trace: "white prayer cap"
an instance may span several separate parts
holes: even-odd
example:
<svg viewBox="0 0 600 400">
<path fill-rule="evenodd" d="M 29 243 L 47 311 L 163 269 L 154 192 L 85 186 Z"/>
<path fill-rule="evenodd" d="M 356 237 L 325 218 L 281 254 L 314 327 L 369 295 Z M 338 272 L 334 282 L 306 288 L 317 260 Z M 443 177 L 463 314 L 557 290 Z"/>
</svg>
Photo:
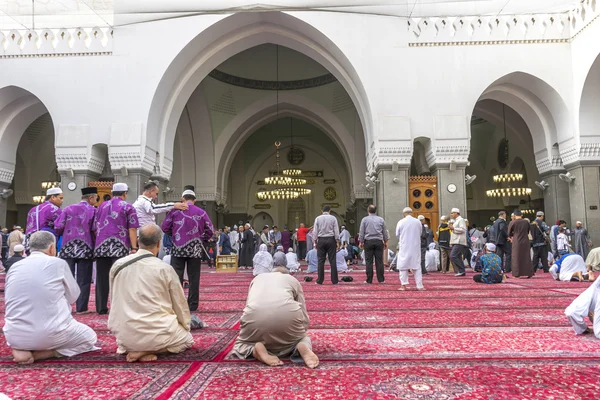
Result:
<svg viewBox="0 0 600 400">
<path fill-rule="evenodd" d="M 403 209 L 403 213 L 412 213 L 413 211 L 410 207 L 406 207 Z"/>
<path fill-rule="evenodd" d="M 491 252 L 495 252 L 496 250 L 496 245 L 492 243 L 487 243 L 486 246 L 487 250 Z"/>
<path fill-rule="evenodd" d="M 543 216 L 545 215 L 543 211 L 538 211 L 536 214 L 536 216 Z"/>
<path fill-rule="evenodd" d="M 421 221 L 425 219 L 426 218 L 422 215 L 419 215 L 418 218 L 419 221 Z"/>
<path fill-rule="evenodd" d="M 60 189 L 62 188 L 51 188 L 47 190 L 46 194 L 47 196 L 54 195 L 62 194 L 64 192 Z"/>
<path fill-rule="evenodd" d="M 428 247 L 430 250 L 434 250 L 436 246 L 436 244 L 437 243 L 433 242 L 429 244 Z"/>
<path fill-rule="evenodd" d="M 448 218 L 447 220 L 447 216 L 443 215 L 444 216 L 441 216 L 440 220 L 443 221 L 447 222 Z"/>
<path fill-rule="evenodd" d="M 113 186 L 112 191 L 115 192 L 126 192 L 128 191 L 128 187 L 127 184 L 123 183 L 115 183 Z"/>
<path fill-rule="evenodd" d="M 460 210 L 457 208 L 452 208 L 451 213 L 456 213 L 460 214 Z"/>
<path fill-rule="evenodd" d="M 278 247 L 277 245 L 277 250 L 279 250 L 283 251 L 283 246 L 279 245 Z"/>
<path fill-rule="evenodd" d="M 13 250 L 15 252 L 23 252 L 24 250 L 24 246 L 19 244 L 20 245 L 16 245 Z"/>
<path fill-rule="evenodd" d="M 193 196 L 195 199 L 196 197 L 195 191 L 187 189 L 189 190 L 185 190 L 182 194 L 182 198 L 184 196 Z"/>
<path fill-rule="evenodd" d="M 290 247 L 288 250 L 289 253 L 293 253 L 293 248 Z"/>
<path fill-rule="evenodd" d="M 236 225 L 234 225 L 234 229 L 238 229 L 238 226 Z"/>
<path fill-rule="evenodd" d="M 576 221 L 576 224 L 582 224 L 582 222 L 580 221 Z"/>
</svg>

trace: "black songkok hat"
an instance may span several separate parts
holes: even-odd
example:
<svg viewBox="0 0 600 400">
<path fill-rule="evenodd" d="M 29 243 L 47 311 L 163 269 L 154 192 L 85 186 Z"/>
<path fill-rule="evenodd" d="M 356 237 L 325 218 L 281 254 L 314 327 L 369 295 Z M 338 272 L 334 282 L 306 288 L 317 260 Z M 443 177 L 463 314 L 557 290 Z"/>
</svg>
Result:
<svg viewBox="0 0 600 400">
<path fill-rule="evenodd" d="M 188 185 L 184 186 L 184 192 L 185 190 L 189 190 L 194 191 L 195 190 L 194 185 Z"/>
<path fill-rule="evenodd" d="M 98 192 L 98 191 L 97 187 L 88 187 L 80 189 L 83 196 L 93 194 L 97 194 Z"/>
</svg>

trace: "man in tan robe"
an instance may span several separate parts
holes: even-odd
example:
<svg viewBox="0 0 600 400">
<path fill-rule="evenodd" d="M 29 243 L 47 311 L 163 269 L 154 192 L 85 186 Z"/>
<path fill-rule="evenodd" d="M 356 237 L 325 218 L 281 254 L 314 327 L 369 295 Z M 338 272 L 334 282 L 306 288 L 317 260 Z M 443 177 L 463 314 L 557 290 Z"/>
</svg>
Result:
<svg viewBox="0 0 600 400">
<path fill-rule="evenodd" d="M 190 327 L 191 320 L 188 304 L 178 277 L 174 269 L 156 257 L 160 248 L 162 232 L 158 225 L 151 223 L 139 229 L 139 240 L 140 250 L 135 254 L 117 260 L 110 271 L 111 310 L 109 316 L 108 325 L 117 340 L 119 354 L 127 353 L 127 362 L 144 361 L 156 361 L 158 353 L 180 353 L 191 347 L 193 343 Z"/>
<path fill-rule="evenodd" d="M 289 271 L 284 267 L 277 267 L 272 272 L 258 275 L 251 283 L 246 306 L 241 321 L 241 330 L 234 347 L 234 353 L 241 359 L 255 358 L 270 366 L 279 366 L 283 364 L 279 357 L 291 356 L 291 362 L 303 362 L 310 368 L 316 368 L 319 363 L 318 357 L 312 352 L 312 345 L 307 330 L 309 323 L 302 287 L 296 278 L 289 275 Z"/>
</svg>

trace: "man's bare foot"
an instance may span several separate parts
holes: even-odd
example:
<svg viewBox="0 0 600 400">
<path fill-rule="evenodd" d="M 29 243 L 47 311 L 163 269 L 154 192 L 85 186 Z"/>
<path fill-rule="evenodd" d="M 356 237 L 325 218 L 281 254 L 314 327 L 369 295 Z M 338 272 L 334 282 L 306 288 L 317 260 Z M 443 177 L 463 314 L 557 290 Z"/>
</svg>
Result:
<svg viewBox="0 0 600 400">
<path fill-rule="evenodd" d="M 131 362 L 130 363 L 138 361 L 146 361 L 141 359 L 145 357 L 153 355 L 156 357 L 156 356 L 153 352 L 149 352 L 143 351 L 141 352 L 129 352 L 126 357 L 127 362 Z M 154 361 L 152 360 L 147 360 L 150 361 Z"/>
<path fill-rule="evenodd" d="M 309 348 L 309 346 L 304 343 L 300 343 L 297 347 L 298 352 L 304 361 L 307 367 L 312 369 L 316 368 L 319 364 L 319 359 L 315 353 Z"/>
<path fill-rule="evenodd" d="M 422 288 L 418 288 L 419 291 L 425 291 L 426 290 L 423 286 Z"/>
<path fill-rule="evenodd" d="M 156 354 L 148 354 L 139 358 L 138 361 L 143 362 L 152 362 L 157 360 L 158 358 Z"/>
<path fill-rule="evenodd" d="M 19 350 L 13 349 L 12 352 L 13 357 L 13 361 L 20 364 L 31 364 L 35 361 L 32 352 L 28 351 Z"/>
<path fill-rule="evenodd" d="M 284 363 L 277 357 L 269 354 L 264 344 L 259 342 L 255 346 L 253 352 L 253 356 L 258 360 L 269 366 L 280 366 Z"/>
<path fill-rule="evenodd" d="M 397 290 L 401 291 L 405 291 L 408 290 L 408 285 L 401 285 L 401 287 Z"/>
<path fill-rule="evenodd" d="M 45 350 L 41 351 L 33 351 L 32 354 L 35 361 L 37 361 L 51 358 L 55 358 L 61 356 L 56 351 L 50 350 Z"/>
</svg>

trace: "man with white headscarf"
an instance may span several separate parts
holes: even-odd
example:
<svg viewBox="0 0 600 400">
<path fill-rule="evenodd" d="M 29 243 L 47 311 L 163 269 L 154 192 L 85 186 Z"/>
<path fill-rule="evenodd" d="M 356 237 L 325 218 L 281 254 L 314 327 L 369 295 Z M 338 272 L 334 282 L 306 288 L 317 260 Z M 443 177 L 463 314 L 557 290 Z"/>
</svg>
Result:
<svg viewBox="0 0 600 400">
<path fill-rule="evenodd" d="M 593 272 L 588 272 L 586 264 L 582 257 L 578 254 L 566 254 L 559 258 L 552 266 L 549 271 L 554 278 L 561 281 L 569 282 L 575 278 L 579 281 L 583 281 L 585 279 L 594 280 L 594 276 Z"/>
<path fill-rule="evenodd" d="M 425 267 L 428 272 L 434 272 L 438 271 L 440 264 L 440 252 L 436 248 L 436 243 L 430 243 L 426 252 L 425 261 Z"/>
<path fill-rule="evenodd" d="M 587 289 L 574 300 L 565 310 L 565 314 L 572 325 L 577 335 L 592 333 L 583 319 L 587 316 L 593 324 L 593 332 L 595 336 L 600 339 L 600 318 L 595 318 L 596 314 L 600 315 L 600 279 L 598 279 Z"/>
<path fill-rule="evenodd" d="M 404 218 L 399 221 L 396 228 L 396 235 L 399 240 L 399 250 L 397 256 L 397 267 L 400 272 L 401 290 L 408 290 L 408 271 L 412 270 L 414 274 L 416 285 L 418 290 L 425 290 L 422 283 L 421 260 L 421 254 L 420 250 L 422 227 L 421 222 L 412 216 L 412 210 L 409 206 L 403 209 Z"/>
<path fill-rule="evenodd" d="M 276 251 L 274 255 L 273 256 L 273 264 L 275 267 L 280 266 L 287 267 L 287 259 L 285 254 L 283 251 L 283 246 L 280 245 L 276 247 Z"/>
<path fill-rule="evenodd" d="M 287 268 L 288 268 L 290 272 L 297 272 L 300 266 L 299 261 L 298 263 L 297 255 L 294 253 L 293 248 L 290 247 L 285 255 L 287 260 Z"/>
<path fill-rule="evenodd" d="M 273 256 L 269 253 L 267 245 L 263 243 L 260 245 L 259 250 L 254 256 L 253 261 L 253 275 L 256 276 L 265 273 L 270 273 L 273 268 Z"/>
</svg>

